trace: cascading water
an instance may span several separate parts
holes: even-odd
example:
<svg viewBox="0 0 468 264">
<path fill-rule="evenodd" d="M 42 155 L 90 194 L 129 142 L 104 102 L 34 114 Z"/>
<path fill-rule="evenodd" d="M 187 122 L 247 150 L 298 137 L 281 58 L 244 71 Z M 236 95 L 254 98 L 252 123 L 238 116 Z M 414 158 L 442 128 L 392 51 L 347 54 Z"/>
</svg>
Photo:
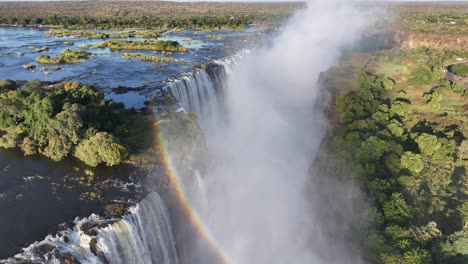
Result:
<svg viewBox="0 0 468 264">
<path fill-rule="evenodd" d="M 209 119 L 216 117 L 218 112 L 221 111 L 224 91 L 228 77 L 232 73 L 234 65 L 246 54 L 251 52 L 248 50 L 244 50 L 231 57 L 221 60 L 216 60 L 209 64 L 203 69 L 198 69 L 193 72 L 185 73 L 179 77 L 170 81 L 163 89 L 168 92 L 178 100 L 185 111 L 196 114 L 201 121 L 202 126 Z"/>
<path fill-rule="evenodd" d="M 349 189 L 339 183 L 327 189 L 320 189 L 320 185 L 314 186 L 317 178 L 329 176 L 318 172 L 310 175 L 327 129 L 322 100 L 324 99 L 319 81 L 320 74 L 335 65 L 342 54 L 344 48 L 354 44 L 370 20 L 358 7 L 344 0 L 308 2 L 306 9 L 294 16 L 269 46 L 256 50 L 254 54 L 243 59 L 229 76 L 225 90 L 224 102 L 225 114 L 223 123 L 202 124 L 211 156 L 211 163 L 204 176 L 208 203 L 207 210 L 201 210 L 200 216 L 223 255 L 234 263 L 361 263 L 360 258 L 352 250 L 349 241 L 334 239 L 341 236 L 334 231 L 333 224 L 339 225 L 341 231 L 353 224 L 347 220 L 346 209 L 353 208 L 353 203 L 344 200 L 326 212 L 320 209 L 330 201 L 323 200 L 324 192 L 333 192 L 338 198 L 346 195 Z M 340 220 L 330 224 L 322 214 Z M 329 18 L 338 17 L 345 19 L 347 24 Z"/>
<path fill-rule="evenodd" d="M 191 112 L 199 116 L 203 116 L 217 108 L 217 99 L 214 84 L 207 72 L 201 69 L 188 75 L 181 77 L 165 87 L 174 97 L 178 99 L 186 111 Z"/>
<path fill-rule="evenodd" d="M 200 214 L 222 250 L 236 263 L 349 263 L 347 253 L 342 252 L 336 257 L 333 250 L 338 248 L 326 238 L 322 231 L 324 224 L 314 215 L 305 212 L 316 211 L 305 197 L 304 192 L 309 170 L 325 132 L 325 122 L 321 113 L 312 107 L 321 98 L 317 83 L 320 72 L 326 70 L 335 63 L 343 46 L 351 44 L 365 23 L 359 20 L 344 26 L 340 23 L 331 23 L 329 18 L 333 16 L 355 18 L 357 13 L 343 6 L 323 3 L 309 6 L 308 11 L 297 16 L 270 48 L 256 51 L 255 55 L 242 62 L 242 67 L 234 67 L 236 59 L 215 62 L 218 68 L 199 69 L 170 82 L 162 89 L 174 95 L 186 111 L 198 114 L 205 132 L 212 129 L 207 135 L 213 159 L 205 179 L 195 170 L 191 181 L 186 183 L 195 185 L 199 196 L 191 201 L 201 201 Z M 156 193 L 152 193 L 121 219 L 103 219 L 95 215 L 78 221 L 73 229 L 66 230 L 57 236 L 48 236 L 44 241 L 35 243 L 13 258 L 0 263 L 59 263 L 60 254 L 69 254 L 82 263 L 147 263 L 178 264 L 179 260 L 167 211 L 160 197 Z M 227 121 L 222 126 L 204 121 L 221 109 L 226 107 Z M 320 199 L 319 194 L 322 190 L 317 189 L 314 198 Z M 188 257 L 186 261 L 180 262 L 195 263 Z"/>
<path fill-rule="evenodd" d="M 122 219 L 103 219 L 96 215 L 76 221 L 73 229 L 66 230 L 55 236 L 49 235 L 44 241 L 36 242 L 14 257 L 0 262 L 5 264 L 28 263 L 61 263 L 60 258 L 64 254 L 73 256 L 79 263 L 101 264 L 107 263 L 118 264 L 147 264 L 151 263 L 170 264 L 179 264 L 169 216 L 163 201 L 157 193 L 153 192 L 135 206 L 130 208 L 128 214 L 124 215 Z"/>
</svg>

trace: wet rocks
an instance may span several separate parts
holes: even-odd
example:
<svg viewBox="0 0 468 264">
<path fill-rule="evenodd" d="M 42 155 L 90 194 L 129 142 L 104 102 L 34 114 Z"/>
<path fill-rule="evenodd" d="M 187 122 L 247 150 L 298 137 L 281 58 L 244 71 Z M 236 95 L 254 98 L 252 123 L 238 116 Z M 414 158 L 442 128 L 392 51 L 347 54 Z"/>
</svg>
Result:
<svg viewBox="0 0 468 264">
<path fill-rule="evenodd" d="M 109 217 L 116 217 L 121 216 L 127 212 L 128 208 L 125 206 L 121 204 L 108 204 L 110 205 L 106 205 L 104 209 L 104 213 Z"/>
<path fill-rule="evenodd" d="M 95 238 L 91 239 L 91 240 L 89 244 L 90 251 L 95 255 L 97 256 L 98 254 L 97 244 L 97 240 L 98 239 Z"/>
<path fill-rule="evenodd" d="M 80 264 L 80 262 L 73 256 L 69 254 L 60 254 L 60 256 L 58 258 L 61 264 Z"/>
</svg>

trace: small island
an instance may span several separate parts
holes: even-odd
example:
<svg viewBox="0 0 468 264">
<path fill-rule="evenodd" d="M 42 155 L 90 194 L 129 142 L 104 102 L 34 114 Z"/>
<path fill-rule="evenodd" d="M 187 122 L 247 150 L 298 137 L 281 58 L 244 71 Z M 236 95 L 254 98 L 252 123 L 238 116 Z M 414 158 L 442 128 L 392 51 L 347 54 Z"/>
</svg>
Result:
<svg viewBox="0 0 468 264">
<path fill-rule="evenodd" d="M 136 41 L 113 40 L 111 41 L 106 41 L 99 44 L 92 46 L 95 48 L 104 48 L 108 47 L 111 51 L 130 50 L 150 50 L 154 51 L 177 52 L 186 52 L 189 50 L 184 47 L 177 41 L 152 40 Z"/>
<path fill-rule="evenodd" d="M 102 32 L 90 30 L 63 29 L 50 29 L 47 34 L 59 37 L 68 37 L 81 38 L 96 39 L 131 38 L 156 38 L 159 36 L 159 32 L 154 30 L 125 30 L 120 32 L 114 33 Z"/>
<path fill-rule="evenodd" d="M 93 54 L 85 51 L 74 50 L 66 49 L 60 53 L 60 57 L 56 55 L 55 56 L 43 55 L 39 56 L 36 60 L 37 63 L 44 64 L 56 64 L 73 63 L 77 63 L 81 62 L 81 59 L 89 58 L 93 58 L 94 56 Z"/>
<path fill-rule="evenodd" d="M 21 86 L 11 80 L 1 80 L 0 85 L 0 148 L 20 148 L 25 155 L 41 154 L 55 161 L 60 161 L 71 156 L 78 158 L 86 164 L 93 167 L 103 164 L 109 166 L 117 165 L 125 161 L 130 153 L 138 151 L 141 146 L 143 129 L 141 125 L 145 121 L 132 109 L 125 109 L 123 103 L 117 103 L 111 100 L 105 100 L 104 95 L 93 87 L 76 82 L 64 82 L 52 84 L 34 80 L 27 82 Z"/>
<path fill-rule="evenodd" d="M 135 58 L 139 59 L 143 61 L 162 62 L 174 62 L 178 60 L 174 59 L 176 58 L 170 57 L 150 56 L 139 53 L 123 53 L 122 58 L 127 59 Z"/>
</svg>

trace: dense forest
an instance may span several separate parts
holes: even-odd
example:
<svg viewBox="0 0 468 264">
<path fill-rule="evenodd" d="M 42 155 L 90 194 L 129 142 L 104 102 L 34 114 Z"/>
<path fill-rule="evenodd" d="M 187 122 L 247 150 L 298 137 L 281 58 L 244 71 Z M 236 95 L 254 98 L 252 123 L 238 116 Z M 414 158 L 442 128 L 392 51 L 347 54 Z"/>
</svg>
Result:
<svg viewBox="0 0 468 264">
<path fill-rule="evenodd" d="M 466 84 L 446 81 L 445 66 L 467 53 L 430 47 L 421 47 L 411 50 L 394 49 L 387 51 L 374 52 L 366 67 L 355 76 L 355 86 L 340 90 L 335 103 L 339 121 L 334 127 L 334 142 L 355 167 L 373 206 L 364 218 L 372 223 L 363 242 L 373 261 L 387 264 L 406 263 L 410 264 L 439 263 L 455 264 L 468 263 L 468 127 L 468 93 Z M 465 65 L 456 68 L 464 69 Z"/>
</svg>

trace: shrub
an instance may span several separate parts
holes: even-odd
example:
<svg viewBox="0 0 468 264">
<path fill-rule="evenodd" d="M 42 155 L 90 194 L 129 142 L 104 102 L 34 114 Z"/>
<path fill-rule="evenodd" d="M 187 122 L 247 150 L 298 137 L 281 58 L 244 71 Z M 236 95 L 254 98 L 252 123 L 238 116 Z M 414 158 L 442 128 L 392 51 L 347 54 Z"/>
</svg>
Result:
<svg viewBox="0 0 468 264">
<path fill-rule="evenodd" d="M 468 74 L 468 64 L 462 63 L 454 65 L 451 68 L 451 70 L 454 74 L 459 75 L 464 75 Z"/>
<path fill-rule="evenodd" d="M 433 76 L 431 70 L 425 67 L 421 66 L 412 71 L 411 76 L 414 82 L 418 84 L 422 84 L 426 85 L 431 83 L 432 82 L 432 78 Z"/>
<path fill-rule="evenodd" d="M 463 84 L 456 82 L 454 82 L 451 87 L 453 91 L 459 93 L 463 93 L 465 90 L 465 88 Z"/>
</svg>

